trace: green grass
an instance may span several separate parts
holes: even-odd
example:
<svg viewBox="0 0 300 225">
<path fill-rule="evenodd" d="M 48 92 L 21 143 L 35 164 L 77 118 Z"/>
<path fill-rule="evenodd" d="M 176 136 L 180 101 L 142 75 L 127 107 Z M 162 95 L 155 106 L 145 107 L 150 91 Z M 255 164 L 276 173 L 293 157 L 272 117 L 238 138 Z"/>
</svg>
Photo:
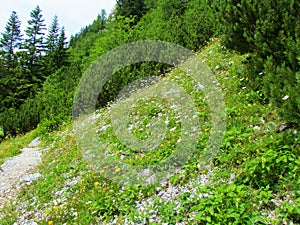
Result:
<svg viewBox="0 0 300 225">
<path fill-rule="evenodd" d="M 300 150 L 299 131 L 291 129 L 280 133 L 280 127 L 283 122 L 279 119 L 275 108 L 260 101 L 260 93 L 248 89 L 249 82 L 244 63 L 246 57 L 230 52 L 220 45 L 219 40 L 214 40 L 197 55 L 206 62 L 214 72 L 222 86 L 227 108 L 227 127 L 220 154 L 211 164 L 211 169 L 214 171 L 209 184 L 205 186 L 195 184 L 196 193 L 188 192 L 176 199 L 182 205 L 177 209 L 175 202 L 161 201 L 155 196 L 157 184 L 147 186 L 135 185 L 122 187 L 104 177 L 103 173 L 110 168 L 108 164 L 102 168 L 91 167 L 83 158 L 70 124 L 48 136 L 43 136 L 43 145 L 51 147 L 43 156 L 43 162 L 37 170 L 44 176 L 21 191 L 17 198 L 18 204 L 8 204 L 3 216 L 0 220 L 0 224 L 11 224 L 22 215 L 41 224 L 105 224 L 116 219 L 118 224 L 124 224 L 127 219 L 137 224 L 141 221 L 146 221 L 146 224 L 160 224 L 151 221 L 151 211 L 154 210 L 161 223 L 178 224 L 194 214 L 193 220 L 188 224 L 267 224 L 300 223 L 300 195 L 299 190 Z M 176 123 L 176 110 L 169 110 L 170 119 L 167 128 L 166 137 L 155 151 L 146 152 L 141 149 L 137 153 L 120 142 L 111 126 L 97 136 L 113 160 L 120 160 L 129 164 L 142 165 L 154 164 L 167 158 L 177 146 L 180 135 L 180 124 Z M 208 140 L 210 128 L 210 113 L 202 92 L 194 90 L 194 82 L 180 70 L 176 69 L 165 78 L 177 82 L 193 99 L 202 125 L 197 150 L 183 168 L 183 173 L 172 176 L 170 185 L 176 187 L 188 185 L 200 175 L 209 172 L 205 169 L 197 167 Z M 163 116 L 170 106 L 165 102 L 154 98 L 138 102 L 132 111 L 129 122 L 132 126 L 131 132 L 142 140 L 146 140 L 150 131 L 147 126 L 160 112 Z M 111 124 L 111 106 L 100 110 L 96 129 Z M 136 210 L 136 202 L 148 200 L 153 198 L 153 204 L 141 212 Z M 14 148 L 17 139 L 0 144 L 8 149 Z M 271 218 L 267 218 L 271 211 L 275 215 Z M 198 195 L 206 195 L 198 200 Z M 230 178 L 234 172 L 236 178 Z"/>
</svg>

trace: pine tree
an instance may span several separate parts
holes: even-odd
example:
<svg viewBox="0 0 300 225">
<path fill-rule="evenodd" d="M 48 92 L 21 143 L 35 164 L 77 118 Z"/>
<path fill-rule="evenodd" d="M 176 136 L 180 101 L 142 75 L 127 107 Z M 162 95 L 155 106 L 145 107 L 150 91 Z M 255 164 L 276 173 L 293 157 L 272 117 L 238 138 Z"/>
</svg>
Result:
<svg viewBox="0 0 300 225">
<path fill-rule="evenodd" d="M 2 38 L 0 39 L 1 55 L 3 57 L 4 61 L 4 67 L 8 70 L 15 67 L 17 63 L 17 59 L 15 56 L 16 51 L 21 47 L 22 37 L 22 35 L 20 29 L 21 23 L 15 11 L 13 11 L 6 26 L 5 31 L 6 32 L 2 33 Z"/>
<path fill-rule="evenodd" d="M 100 15 L 98 15 L 98 19 L 100 23 L 100 30 L 102 30 L 106 27 L 107 19 L 107 14 L 105 10 L 106 9 L 102 9 Z"/>
<path fill-rule="evenodd" d="M 39 61 L 41 57 L 45 50 L 45 46 L 43 41 L 44 35 L 45 35 L 44 30 L 46 30 L 44 22 L 44 18 L 43 20 L 42 17 L 41 10 L 38 5 L 34 10 L 32 10 L 30 14 L 31 18 L 28 22 L 28 26 L 26 30 L 25 30 L 27 37 L 24 48 L 27 50 L 27 65 L 29 70 L 33 69 L 34 65 L 39 63 Z"/>
<path fill-rule="evenodd" d="M 25 51 L 25 55 L 23 56 L 24 60 L 24 67 L 26 70 L 26 79 L 28 83 L 27 89 L 29 87 L 28 94 L 35 94 L 37 90 L 45 79 L 45 75 L 43 70 L 44 66 L 43 58 L 45 54 L 45 50 L 44 35 L 45 35 L 44 30 L 46 30 L 43 17 L 42 19 L 41 9 L 37 6 L 34 10 L 32 10 L 30 14 L 31 18 L 28 22 L 28 26 L 25 31 L 27 36 L 24 47 Z"/>
<path fill-rule="evenodd" d="M 66 42 L 65 29 L 66 28 L 62 27 L 58 40 L 58 43 L 56 48 L 54 52 L 55 68 L 56 69 L 58 69 L 65 65 L 67 65 L 68 59 L 67 49 L 67 45 L 68 43 Z"/>
<path fill-rule="evenodd" d="M 126 17 L 135 16 L 137 17 L 137 21 L 139 21 L 141 18 L 146 12 L 146 8 L 144 0 L 117 0 L 117 7 L 116 5 L 117 17 L 118 15 Z"/>
<path fill-rule="evenodd" d="M 19 54 L 19 50 L 21 46 L 22 42 L 22 37 L 20 29 L 21 22 L 18 18 L 17 13 L 13 11 L 6 26 L 6 29 L 2 36 L 0 40 L 1 51 L 0 60 L 0 97 L 1 103 L 0 112 L 4 111 L 6 108 L 10 108 L 15 105 L 19 105 L 19 94 L 18 88 L 23 80 L 20 76 L 22 70 L 19 64 L 19 60 L 18 58 Z"/>
<path fill-rule="evenodd" d="M 93 24 L 88 27 L 88 31 L 90 32 L 94 32 L 97 33 L 102 30 L 105 29 L 107 21 L 106 12 L 103 8 L 97 18 L 93 23 Z"/>
<path fill-rule="evenodd" d="M 57 68 L 56 61 L 57 54 L 56 50 L 58 49 L 59 43 L 60 34 L 59 33 L 59 25 L 57 16 L 55 16 L 48 30 L 49 30 L 46 40 L 45 45 L 46 49 L 45 66 L 46 71 L 43 73 L 47 73 L 49 75 L 55 72 Z"/>
<path fill-rule="evenodd" d="M 300 66 L 299 61 L 300 49 L 299 45 L 300 41 L 300 20 L 299 16 L 300 6 L 300 2 L 287 0 L 273 1 L 247 0 L 227 0 L 216 5 L 219 12 L 219 17 L 223 24 L 224 28 L 223 42 L 227 48 L 237 50 L 242 53 L 250 53 L 249 58 L 248 72 L 250 81 L 248 85 L 263 96 L 262 101 L 267 101 L 272 104 L 277 106 L 282 117 L 285 121 L 296 126 L 300 127 L 300 81 L 299 76 Z"/>
<path fill-rule="evenodd" d="M 46 39 L 46 43 L 47 53 L 52 52 L 56 49 L 58 45 L 59 35 L 59 25 L 57 16 L 55 16 L 48 30 L 48 34 Z"/>
</svg>

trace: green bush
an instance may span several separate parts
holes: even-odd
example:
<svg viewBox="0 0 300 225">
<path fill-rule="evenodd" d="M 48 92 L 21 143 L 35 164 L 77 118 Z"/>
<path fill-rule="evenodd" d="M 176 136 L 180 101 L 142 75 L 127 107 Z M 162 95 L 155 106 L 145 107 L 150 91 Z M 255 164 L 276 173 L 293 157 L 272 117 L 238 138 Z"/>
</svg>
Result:
<svg viewBox="0 0 300 225">
<path fill-rule="evenodd" d="M 187 1 L 177 0 L 165 0 L 163 1 L 157 1 L 155 8 L 148 12 L 134 28 L 135 31 L 140 39 L 150 39 L 166 41 L 181 45 L 192 50 L 198 50 L 213 36 L 219 31 L 219 24 L 216 19 L 212 2 L 200 0 Z"/>
<path fill-rule="evenodd" d="M 41 116 L 41 120 L 47 120 L 51 121 L 56 120 L 61 121 L 65 119 L 70 119 L 72 115 L 72 108 L 74 91 L 77 86 L 79 78 L 81 77 L 81 72 L 80 68 L 76 65 L 72 65 L 72 66 L 64 68 L 49 76 L 45 82 L 42 91 L 39 95 L 40 100 L 40 104 L 42 107 Z"/>
<path fill-rule="evenodd" d="M 198 224 L 265 224 L 263 218 L 257 209 L 259 202 L 268 203 L 271 196 L 271 192 L 268 189 L 250 192 L 249 187 L 243 185 L 227 184 L 223 184 L 213 190 L 208 190 L 206 194 L 207 197 L 201 198 L 201 202 L 191 203 L 196 205 L 191 207 L 191 211 L 197 212 L 195 220 Z"/>
<path fill-rule="evenodd" d="M 186 11 L 183 17 L 183 25 L 182 30 L 183 28 L 185 34 L 184 41 L 184 46 L 190 49 L 194 50 L 198 50 L 206 44 L 211 37 L 217 35 L 219 31 L 220 27 L 216 17 L 215 12 L 213 6 L 213 1 L 193 0 L 195 1 L 189 1 L 187 7 Z"/>
<path fill-rule="evenodd" d="M 241 184 L 251 185 L 252 187 L 259 188 L 269 186 L 273 190 L 277 192 L 287 189 L 297 189 L 297 182 L 299 179 L 300 161 L 298 160 L 300 156 L 299 151 L 299 145 L 297 142 L 300 136 L 291 132 L 283 132 L 265 138 L 255 146 L 254 144 L 251 154 L 253 159 L 248 159 L 242 166 L 238 173 L 236 182 Z M 289 187 L 283 185 L 289 182 Z"/>
<path fill-rule="evenodd" d="M 0 114 L 0 123 L 3 129 L 4 136 L 16 136 L 20 134 L 23 134 L 31 130 L 36 127 L 39 121 L 39 108 L 34 98 L 29 98 L 21 105 L 20 109 L 10 108 L 6 110 Z"/>
<path fill-rule="evenodd" d="M 299 125 L 300 119 L 300 106 L 299 102 L 300 96 L 299 82 L 300 60 L 300 19 L 299 15 L 300 7 L 300 2 L 287 0 L 271 1 L 247 0 L 226 0 L 216 6 L 220 18 L 223 22 L 224 31 L 225 35 L 223 39 L 226 46 L 243 53 L 248 52 L 252 53 L 249 66 L 250 78 L 249 84 L 253 87 L 263 90 L 265 96 L 273 104 L 280 108 L 281 116 L 289 123 Z"/>
</svg>

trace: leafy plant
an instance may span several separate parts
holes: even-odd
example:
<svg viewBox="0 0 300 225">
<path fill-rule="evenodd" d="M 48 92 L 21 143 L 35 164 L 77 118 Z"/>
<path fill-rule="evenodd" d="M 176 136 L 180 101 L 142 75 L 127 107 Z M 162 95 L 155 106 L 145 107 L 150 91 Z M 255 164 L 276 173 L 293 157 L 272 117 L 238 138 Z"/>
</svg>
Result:
<svg viewBox="0 0 300 225">
<path fill-rule="evenodd" d="M 252 195 L 247 186 L 231 184 L 232 185 L 223 184 L 211 190 L 211 189 L 206 190 L 207 197 L 201 198 L 200 203 L 194 202 L 195 205 L 189 210 L 197 212 L 195 219 L 198 224 L 255 224 L 259 223 L 265 224 L 264 220 L 258 211 L 253 206 L 255 202 Z M 269 193 L 261 200 L 267 203 L 271 194 Z"/>
</svg>

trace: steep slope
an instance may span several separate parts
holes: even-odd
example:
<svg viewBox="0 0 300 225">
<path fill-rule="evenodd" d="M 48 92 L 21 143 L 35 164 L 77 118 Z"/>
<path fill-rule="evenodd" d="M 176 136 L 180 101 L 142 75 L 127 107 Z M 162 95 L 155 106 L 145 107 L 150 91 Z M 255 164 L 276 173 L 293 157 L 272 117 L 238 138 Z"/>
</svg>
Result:
<svg viewBox="0 0 300 225">
<path fill-rule="evenodd" d="M 211 70 L 215 73 L 224 93 L 227 112 L 227 128 L 220 152 L 207 169 L 199 166 L 209 138 L 211 126 L 210 110 L 203 92 L 182 70 L 174 68 L 164 79 L 175 82 L 183 88 L 193 99 L 201 125 L 201 134 L 198 139 L 197 151 L 191 156 L 186 164 L 166 181 L 145 186 L 141 185 L 121 186 L 103 177 L 106 168 L 98 169 L 84 160 L 71 123 L 59 131 L 43 136 L 43 145 L 51 148 L 43 156 L 43 162 L 39 165 L 38 170 L 42 177 L 20 191 L 16 199 L 6 205 L 5 210 L 1 212 L 0 224 L 24 224 L 28 223 L 49 224 L 277 224 L 300 223 L 299 174 L 300 163 L 299 142 L 299 134 L 297 130 L 289 129 L 282 129 L 284 122 L 279 120 L 275 109 L 259 101 L 259 93 L 248 89 L 246 84 L 251 81 L 245 74 L 244 62 L 246 57 L 228 51 L 216 40 L 212 40 L 197 56 L 211 67 Z M 105 152 L 130 164 L 138 165 L 153 164 L 168 157 L 181 138 L 180 127 L 176 122 L 176 106 L 174 111 L 158 99 L 148 99 L 137 104 L 130 115 L 132 127 L 128 130 L 142 140 L 148 135 L 147 130 L 150 115 L 156 117 L 160 115 L 171 126 L 167 126 L 166 136 L 155 152 L 133 152 L 118 140 L 112 125 L 111 113 L 116 103 L 112 103 L 107 107 L 96 112 L 97 127 L 95 131 L 99 140 L 105 144 Z"/>
</svg>

